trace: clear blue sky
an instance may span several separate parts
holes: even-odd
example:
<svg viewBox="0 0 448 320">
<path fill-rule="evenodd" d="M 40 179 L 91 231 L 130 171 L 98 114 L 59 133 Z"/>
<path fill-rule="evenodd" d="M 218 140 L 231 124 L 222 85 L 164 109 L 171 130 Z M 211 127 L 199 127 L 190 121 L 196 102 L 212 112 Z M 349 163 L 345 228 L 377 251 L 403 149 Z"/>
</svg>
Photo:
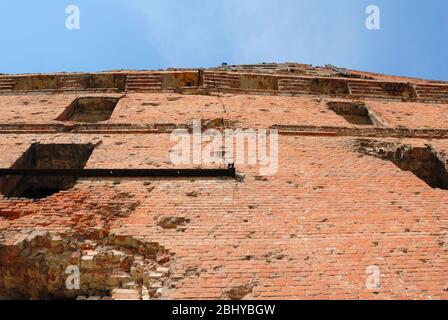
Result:
<svg viewBox="0 0 448 320">
<path fill-rule="evenodd" d="M 448 1 L 444 0 L 217 0 L 41 0 L 3 0 L 0 4 L 0 73 L 17 73 L 75 71 L 96 71 L 116 69 L 154 69 L 170 67 L 204 67 L 220 65 L 223 61 L 233 64 L 265 62 L 279 62 L 294 61 L 317 65 L 332 64 L 339 66 L 376 72 L 448 80 L 448 18 Z M 370 31 L 365 28 L 365 9 L 370 4 L 378 5 L 381 10 L 381 31 Z M 65 8 L 71 4 L 79 5 L 81 12 L 81 30 L 72 31 L 65 29 Z"/>
</svg>

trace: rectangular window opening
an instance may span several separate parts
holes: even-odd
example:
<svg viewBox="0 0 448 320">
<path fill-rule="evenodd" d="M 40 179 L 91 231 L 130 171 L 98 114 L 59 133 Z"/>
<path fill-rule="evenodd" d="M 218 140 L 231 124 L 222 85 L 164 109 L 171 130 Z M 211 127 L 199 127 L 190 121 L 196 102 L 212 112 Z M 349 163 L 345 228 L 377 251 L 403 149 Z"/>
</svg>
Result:
<svg viewBox="0 0 448 320">
<path fill-rule="evenodd" d="M 14 164 L 10 169 L 83 169 L 94 149 L 94 145 L 90 144 L 33 144 Z M 22 176 L 4 176 L 0 178 L 0 191 L 5 197 L 12 198 L 42 199 L 64 190 L 70 190 L 76 183 L 78 178 L 74 176 Z"/>
<path fill-rule="evenodd" d="M 55 120 L 62 121 L 66 121 L 86 123 L 94 123 L 99 122 L 106 121 L 110 119 L 119 100 L 119 98 L 101 97 L 81 97 L 83 98 L 78 98 Z"/>
<path fill-rule="evenodd" d="M 348 122 L 355 125 L 364 125 L 369 126 L 374 125 L 375 121 L 371 116 L 368 109 L 364 103 L 360 102 L 349 102 L 334 101 L 326 103 L 330 109 L 338 115 L 342 117 Z"/>
</svg>

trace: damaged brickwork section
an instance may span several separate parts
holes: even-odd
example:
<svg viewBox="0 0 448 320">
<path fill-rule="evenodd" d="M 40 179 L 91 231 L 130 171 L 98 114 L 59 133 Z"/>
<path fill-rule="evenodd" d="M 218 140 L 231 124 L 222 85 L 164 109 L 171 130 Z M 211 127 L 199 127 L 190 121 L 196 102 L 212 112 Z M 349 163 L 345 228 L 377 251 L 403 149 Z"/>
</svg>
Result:
<svg viewBox="0 0 448 320">
<path fill-rule="evenodd" d="M 18 159 L 12 167 L 14 169 L 81 169 L 85 166 L 95 146 L 91 144 L 40 144 L 36 143 L 31 145 L 29 149 Z M 7 197 L 14 198 L 43 199 L 62 190 L 67 190 L 73 187 L 77 180 L 77 177 L 67 176 L 8 176 L 0 179 L 0 193 Z"/>
<path fill-rule="evenodd" d="M 359 125 L 381 125 L 381 122 L 370 112 L 365 103 L 361 102 L 332 101 L 328 101 L 327 104 L 329 108 L 337 114 L 342 117 L 348 122 L 352 124 Z"/>
<path fill-rule="evenodd" d="M 126 299 L 130 298 L 139 299 L 155 299 L 160 297 L 164 290 L 169 290 L 172 285 L 170 278 L 170 253 L 157 243 L 140 241 L 128 236 L 110 235 L 101 239 L 88 239 L 78 234 L 64 235 L 52 234 L 38 231 L 34 231 L 28 235 L 24 235 L 24 239 L 14 245 L 0 247 L 0 261 L 2 266 L 0 270 L 0 297 L 14 299 L 68 299 L 103 298 Z M 67 288 L 66 281 L 69 276 L 66 272 L 68 267 L 80 269 L 80 289 Z"/>
<path fill-rule="evenodd" d="M 119 100 L 118 98 L 100 97 L 84 97 L 78 98 L 55 120 L 62 121 L 66 121 L 88 123 L 94 123 L 99 122 L 106 121 L 110 119 L 115 108 Z"/>
<path fill-rule="evenodd" d="M 311 80 L 310 85 L 310 89 L 311 93 L 317 94 L 340 95 L 349 94 L 349 89 L 348 84 L 346 81 L 338 79 L 332 79 L 316 78 Z"/>
<path fill-rule="evenodd" d="M 402 83 L 384 82 L 380 84 L 382 85 L 381 86 L 386 93 L 391 96 L 399 97 L 406 101 L 406 100 L 410 100 L 417 99 L 418 97 L 417 93 L 414 86 L 412 84 L 408 83 Z"/>
<path fill-rule="evenodd" d="M 442 159 L 433 148 L 429 146 L 423 147 L 415 147 L 411 145 L 389 142 L 382 142 L 371 140 L 358 140 L 355 144 L 355 149 L 362 154 L 375 157 L 393 162 L 397 166 L 404 171 L 409 171 L 413 173 L 419 178 L 428 184 L 430 187 L 444 190 L 448 190 L 448 171 L 446 159 Z"/>
</svg>

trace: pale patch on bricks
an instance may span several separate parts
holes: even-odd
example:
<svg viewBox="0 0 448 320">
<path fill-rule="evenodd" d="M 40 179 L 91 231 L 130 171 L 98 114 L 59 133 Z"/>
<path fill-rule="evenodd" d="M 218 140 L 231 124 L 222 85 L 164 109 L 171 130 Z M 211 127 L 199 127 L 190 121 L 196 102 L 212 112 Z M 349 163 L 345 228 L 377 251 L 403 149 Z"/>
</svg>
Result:
<svg viewBox="0 0 448 320">
<path fill-rule="evenodd" d="M 71 265 L 66 268 L 65 273 L 69 275 L 65 281 L 67 290 L 80 290 L 80 270 L 78 266 Z"/>
<path fill-rule="evenodd" d="M 172 163 L 176 165 L 226 165 L 232 163 L 239 165 L 259 166 L 260 175 L 265 176 L 271 176 L 277 173 L 279 164 L 278 137 L 278 130 L 274 129 L 267 130 L 265 129 L 249 129 L 245 130 L 241 129 L 226 129 L 223 131 L 215 129 L 207 129 L 204 133 L 201 120 L 195 120 L 193 123 L 193 132 L 191 133 L 186 129 L 177 129 L 172 132 L 170 136 L 170 141 L 177 144 L 170 151 L 170 158 Z"/>
<path fill-rule="evenodd" d="M 367 267 L 365 272 L 369 275 L 366 279 L 366 288 L 369 290 L 373 291 L 377 291 L 381 289 L 381 272 L 379 266 L 376 265 L 372 265 Z"/>
</svg>

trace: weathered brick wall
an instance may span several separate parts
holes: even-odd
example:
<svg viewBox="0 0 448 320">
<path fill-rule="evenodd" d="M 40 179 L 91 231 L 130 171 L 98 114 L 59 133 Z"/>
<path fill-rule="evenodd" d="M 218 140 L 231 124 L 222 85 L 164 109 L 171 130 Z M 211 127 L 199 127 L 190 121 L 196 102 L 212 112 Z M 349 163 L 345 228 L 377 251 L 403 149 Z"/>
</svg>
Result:
<svg viewBox="0 0 448 320">
<path fill-rule="evenodd" d="M 448 139 L 439 139 L 448 129 L 444 120 L 448 105 L 364 100 L 367 107 L 381 118 L 386 129 L 383 136 L 375 136 L 375 126 L 352 125 L 327 107 L 328 97 L 316 96 L 287 97 L 251 95 L 185 95 L 170 93 L 129 93 L 121 98 L 110 120 L 71 131 L 70 126 L 54 120 L 77 97 L 84 94 L 63 93 L 52 95 L 30 94 L 19 96 L 0 96 L 0 168 L 9 168 L 33 143 L 92 144 L 96 146 L 85 168 L 174 168 L 169 159 L 170 135 L 162 130 L 138 131 L 157 124 L 190 125 L 193 119 L 203 119 L 205 124 L 217 124 L 216 119 L 224 119 L 230 126 L 242 128 L 266 128 L 276 125 L 304 127 L 279 136 L 279 172 L 271 177 L 260 177 L 257 167 L 241 165 L 236 170 L 246 176 L 242 180 L 215 178 L 80 179 L 73 188 L 40 200 L 0 198 L 0 297 L 55 298 L 82 296 L 110 296 L 117 298 L 219 299 L 262 298 L 285 299 L 323 298 L 400 299 L 448 299 L 448 228 L 448 194 L 446 190 L 434 189 L 411 172 L 403 171 L 391 162 L 360 153 L 356 147 L 363 131 L 373 129 L 369 140 L 433 149 L 447 165 Z M 81 291 L 75 292 L 64 290 L 65 268 L 69 263 L 81 266 Z M 378 265 L 381 272 L 381 289 L 369 290 L 366 286 L 366 267 Z M 425 138 L 398 138 L 393 136 L 402 127 L 411 137 L 416 129 L 429 129 Z M 53 133 L 41 132 L 39 128 L 55 128 Z M 335 133 L 328 133 L 328 127 L 336 128 Z"/>
</svg>

